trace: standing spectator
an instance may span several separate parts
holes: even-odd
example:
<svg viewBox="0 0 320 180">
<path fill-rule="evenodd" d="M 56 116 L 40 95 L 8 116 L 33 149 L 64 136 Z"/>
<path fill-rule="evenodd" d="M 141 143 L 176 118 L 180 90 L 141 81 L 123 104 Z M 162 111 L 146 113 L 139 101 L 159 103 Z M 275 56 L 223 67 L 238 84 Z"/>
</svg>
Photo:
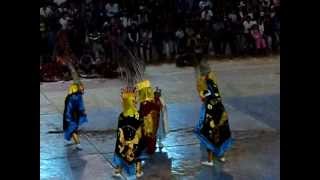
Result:
<svg viewBox="0 0 320 180">
<path fill-rule="evenodd" d="M 254 20 L 253 21 L 249 15 L 248 15 L 243 23 L 244 31 L 244 33 L 246 41 L 246 52 L 249 53 L 252 51 L 253 47 L 252 48 L 253 44 L 253 40 L 252 37 L 250 33 L 250 31 L 253 25 L 257 24 L 256 23 Z"/>
<path fill-rule="evenodd" d="M 202 10 L 207 7 L 210 8 L 212 8 L 212 3 L 208 0 L 200 0 L 199 5 L 200 10 Z"/>
<path fill-rule="evenodd" d="M 129 28 L 127 35 L 127 43 L 129 47 L 135 55 L 139 55 L 139 51 L 138 48 L 140 39 L 139 34 L 138 27 L 137 29 L 137 24 L 135 23 L 133 23 Z"/>
<path fill-rule="evenodd" d="M 46 25 L 45 18 L 44 16 L 40 16 L 40 48 L 41 46 L 40 52 L 40 56 L 42 56 L 46 54 L 47 52 L 47 29 Z"/>
<path fill-rule="evenodd" d="M 201 20 L 205 21 L 210 22 L 213 16 L 213 13 L 211 9 L 210 10 L 208 6 L 204 8 L 204 9 L 201 13 Z"/>
<path fill-rule="evenodd" d="M 67 30 L 68 23 L 70 19 L 68 15 L 66 14 L 68 13 L 64 13 L 63 15 L 59 20 L 60 26 L 61 24 L 61 29 L 63 30 Z"/>
<path fill-rule="evenodd" d="M 211 37 L 214 49 L 215 55 L 218 57 L 222 55 L 224 53 L 221 46 L 222 44 L 222 37 L 224 30 L 224 26 L 223 22 L 221 22 L 218 18 L 216 19 L 215 19 L 212 25 L 213 32 L 212 33 L 212 37 Z"/>
<path fill-rule="evenodd" d="M 258 25 L 254 25 L 251 31 L 251 34 L 255 41 L 255 43 L 256 53 L 259 54 L 265 53 L 266 47 L 266 43 L 259 29 L 259 26 Z"/>
<path fill-rule="evenodd" d="M 268 50 L 272 50 L 273 39 L 276 39 L 274 38 L 273 38 L 272 25 L 270 16 L 265 16 L 264 19 L 263 24 L 264 30 L 264 34 L 266 38 L 268 49 Z"/>
<path fill-rule="evenodd" d="M 280 44 L 280 21 L 279 16 L 276 12 L 275 9 L 271 9 L 271 19 L 273 35 L 274 39 L 273 40 L 273 50 L 276 51 L 277 51 Z"/>
<path fill-rule="evenodd" d="M 152 33 L 149 28 L 146 28 L 141 30 L 141 34 L 140 49 L 140 53 L 141 57 L 144 61 L 149 63 L 150 62 L 151 54 L 151 47 Z"/>
<path fill-rule="evenodd" d="M 224 18 L 224 30 L 223 34 L 222 51 L 225 52 L 226 52 L 226 48 L 228 44 L 229 45 L 231 52 L 231 58 L 232 56 L 233 55 L 237 55 L 236 48 L 236 37 L 234 25 L 231 21 L 233 21 L 232 20 L 228 18 Z"/>
<path fill-rule="evenodd" d="M 185 43 L 185 35 L 183 29 L 180 27 L 179 27 L 176 32 L 175 34 L 177 41 L 177 53 L 180 54 L 183 52 Z"/>
<path fill-rule="evenodd" d="M 160 24 L 156 24 L 156 27 L 153 32 L 154 32 L 153 40 L 155 48 L 156 51 L 158 56 L 158 60 L 161 60 L 162 56 L 163 58 L 163 53 L 162 49 L 163 45 L 162 42 L 164 35 L 163 37 L 163 32 L 161 28 Z"/>
</svg>

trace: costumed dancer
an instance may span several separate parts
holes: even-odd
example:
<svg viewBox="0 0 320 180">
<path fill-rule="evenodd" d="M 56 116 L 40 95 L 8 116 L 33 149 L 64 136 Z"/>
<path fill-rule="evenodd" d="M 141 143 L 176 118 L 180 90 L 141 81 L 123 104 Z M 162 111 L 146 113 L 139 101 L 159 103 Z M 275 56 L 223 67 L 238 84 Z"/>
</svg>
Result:
<svg viewBox="0 0 320 180">
<path fill-rule="evenodd" d="M 117 138 L 114 155 L 113 162 L 116 168 L 114 174 L 116 176 L 120 176 L 123 168 L 126 171 L 130 178 L 133 177 L 141 177 L 143 173 L 141 162 L 139 158 L 143 149 L 142 140 L 142 128 L 143 120 L 141 120 L 140 115 L 136 107 L 136 90 L 134 86 L 139 80 L 140 82 L 144 69 L 144 63 L 138 58 L 125 46 L 123 42 L 117 41 L 115 48 L 117 48 L 117 52 L 119 52 L 117 61 L 121 74 L 121 78 L 126 81 L 126 87 L 122 91 L 121 96 L 122 100 L 123 112 L 119 115 L 117 131 Z"/>
<path fill-rule="evenodd" d="M 137 163 L 137 157 L 139 156 L 142 149 L 141 146 L 141 139 L 142 135 L 141 126 L 142 122 L 139 118 L 139 114 L 136 107 L 136 96 L 134 88 L 126 88 L 122 90 L 121 95 L 123 111 L 120 114 L 118 120 L 117 133 L 117 137 L 114 156 L 113 161 L 114 165 L 116 166 L 114 174 L 116 176 L 120 176 L 123 168 L 131 178 L 133 176 L 141 177 L 143 173 L 141 167 L 142 166 L 136 167 Z"/>
<path fill-rule="evenodd" d="M 168 132 L 168 122 L 166 105 L 161 95 L 161 90 L 157 86 L 155 90 L 153 89 L 149 80 L 143 80 L 136 84 L 139 100 L 140 105 L 139 110 L 140 116 L 144 121 L 142 130 L 143 134 L 143 143 L 145 146 L 145 150 L 150 156 L 155 152 L 157 139 L 159 143 L 159 150 L 163 147 L 162 141 L 165 137 Z"/>
<path fill-rule="evenodd" d="M 84 87 L 82 83 L 81 83 L 78 75 L 75 69 L 71 63 L 69 61 L 68 65 L 72 75 L 73 79 L 74 82 L 70 85 L 68 92 L 68 94 L 65 99 L 65 104 L 63 116 L 63 123 L 64 137 L 68 142 L 72 139 L 78 149 L 81 149 L 78 128 L 84 123 L 88 122 L 87 116 L 85 112 L 84 102 L 83 99 Z"/>
<path fill-rule="evenodd" d="M 200 113 L 200 118 L 195 128 L 195 132 L 197 136 L 200 140 L 201 144 L 205 146 L 207 150 L 208 154 L 208 161 L 202 162 L 203 165 L 214 166 L 213 161 L 215 157 L 222 162 L 226 162 L 225 161 L 224 153 L 231 147 L 232 143 L 231 133 L 228 121 L 228 115 L 222 102 L 222 99 L 218 88 L 217 83 L 216 77 L 213 71 L 211 71 L 208 64 L 201 63 L 196 67 L 197 79 L 197 89 L 202 102 L 203 102 Z"/>
<path fill-rule="evenodd" d="M 162 91 L 157 86 L 154 95 L 155 103 L 159 105 L 160 107 L 160 114 L 158 127 L 157 136 L 159 148 L 161 150 L 163 147 L 164 146 L 162 142 L 166 137 L 166 136 L 169 132 L 168 121 L 167 106 L 162 96 Z"/>
</svg>

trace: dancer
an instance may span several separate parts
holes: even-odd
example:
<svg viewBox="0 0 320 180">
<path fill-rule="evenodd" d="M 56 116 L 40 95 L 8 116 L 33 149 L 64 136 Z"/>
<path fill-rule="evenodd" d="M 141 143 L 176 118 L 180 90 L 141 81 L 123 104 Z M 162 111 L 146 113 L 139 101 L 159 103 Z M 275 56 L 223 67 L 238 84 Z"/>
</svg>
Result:
<svg viewBox="0 0 320 180">
<path fill-rule="evenodd" d="M 83 123 L 88 122 L 87 116 L 86 116 L 84 104 L 82 96 L 84 92 L 84 88 L 82 84 L 77 83 L 73 83 L 69 88 L 69 91 L 67 96 L 65 100 L 65 106 L 63 116 L 63 123 L 64 137 L 68 142 L 72 139 L 77 149 L 81 149 L 78 129 Z"/>
<path fill-rule="evenodd" d="M 200 114 L 200 118 L 195 128 L 195 132 L 200 140 L 201 144 L 205 146 L 207 150 L 208 154 L 208 161 L 202 162 L 203 165 L 212 166 L 214 165 L 213 161 L 215 157 L 222 162 L 226 162 L 225 161 L 224 153 L 231 147 L 232 142 L 231 133 L 228 121 L 228 115 L 224 107 L 218 87 L 216 77 L 213 71 L 211 71 L 208 64 L 200 63 L 196 68 L 198 78 L 197 83 L 197 89 L 202 102 L 203 102 Z"/>
<path fill-rule="evenodd" d="M 169 132 L 168 121 L 167 106 L 162 95 L 162 91 L 157 86 L 154 93 L 154 97 L 155 103 L 159 105 L 160 107 L 160 114 L 158 126 L 157 137 L 159 147 L 160 151 L 164 146 L 162 141 L 164 140 Z"/>
<path fill-rule="evenodd" d="M 140 82 L 136 85 L 138 93 L 140 107 L 139 108 L 139 112 L 140 116 L 143 120 L 143 126 L 142 130 L 143 134 L 143 140 L 145 147 L 146 152 L 150 155 L 154 153 L 156 149 L 156 136 L 158 128 L 160 113 L 161 104 L 156 103 L 155 100 L 154 95 L 154 91 L 151 86 L 151 84 L 149 80 L 145 80 Z"/>
<path fill-rule="evenodd" d="M 73 82 L 70 86 L 68 92 L 68 94 L 65 99 L 65 105 L 63 115 L 63 123 L 64 137 L 68 142 L 72 139 L 77 149 L 82 149 L 80 143 L 79 133 L 78 128 L 84 123 L 88 122 L 87 116 L 85 112 L 84 101 L 83 102 L 84 87 L 80 80 L 79 75 L 72 63 L 73 61 L 70 55 L 62 59 L 67 66 L 69 70 L 73 80 Z"/>
<path fill-rule="evenodd" d="M 136 107 L 136 100 L 135 89 L 129 87 L 122 90 L 121 95 L 123 111 L 120 114 L 118 120 L 117 133 L 117 137 L 114 156 L 113 158 L 113 162 L 116 166 L 114 174 L 116 176 L 120 176 L 123 168 L 131 178 L 133 176 L 140 177 L 144 174 L 143 173 L 141 167 L 136 169 L 137 157 L 139 156 L 142 149 L 141 146 L 141 139 L 142 135 L 141 126 L 142 122 L 139 118 L 139 114 Z"/>
<path fill-rule="evenodd" d="M 138 82 L 142 80 L 142 76 L 144 69 L 144 63 L 138 58 L 125 46 L 123 42 L 118 41 L 115 47 L 119 53 L 117 56 L 118 57 L 117 61 L 121 72 L 121 77 L 126 83 L 126 88 L 123 89 L 121 95 L 123 108 L 123 112 L 119 115 L 117 131 L 117 139 L 113 161 L 115 168 L 114 176 L 120 176 L 123 169 L 126 171 L 130 178 L 133 177 L 141 177 L 143 174 L 141 160 L 139 157 L 144 147 L 142 143 L 142 128 L 143 122 L 138 111 L 136 107 L 136 90 L 134 86 Z"/>
</svg>

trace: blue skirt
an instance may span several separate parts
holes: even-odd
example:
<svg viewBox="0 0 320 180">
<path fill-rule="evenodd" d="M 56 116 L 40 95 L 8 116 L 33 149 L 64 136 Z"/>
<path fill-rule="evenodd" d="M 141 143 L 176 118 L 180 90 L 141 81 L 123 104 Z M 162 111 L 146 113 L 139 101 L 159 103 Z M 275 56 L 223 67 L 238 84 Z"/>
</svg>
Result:
<svg viewBox="0 0 320 180">
<path fill-rule="evenodd" d="M 204 146 L 213 153 L 216 157 L 220 157 L 224 155 L 225 152 L 229 150 L 232 146 L 233 142 L 233 140 L 231 137 L 227 139 L 219 146 L 217 146 L 210 142 L 200 131 L 200 130 L 203 126 L 206 114 L 205 114 L 206 109 L 204 104 L 203 104 L 200 111 L 200 117 L 195 127 L 195 133 L 199 139 L 201 144 L 202 145 Z"/>
<path fill-rule="evenodd" d="M 69 141 L 71 140 L 72 134 L 73 133 L 79 128 L 79 126 L 83 124 L 84 123 L 88 122 L 88 120 L 86 116 L 82 116 L 84 117 L 80 117 L 79 122 L 80 123 L 74 122 L 76 121 L 71 121 L 67 122 L 68 124 L 66 130 L 64 132 L 64 138 Z"/>
<path fill-rule="evenodd" d="M 135 176 L 136 172 L 136 165 L 135 163 L 129 164 L 124 161 L 119 155 L 115 154 L 114 153 L 113 160 L 114 161 L 112 161 L 115 166 L 118 166 L 124 169 L 126 173 L 130 176 Z"/>
</svg>

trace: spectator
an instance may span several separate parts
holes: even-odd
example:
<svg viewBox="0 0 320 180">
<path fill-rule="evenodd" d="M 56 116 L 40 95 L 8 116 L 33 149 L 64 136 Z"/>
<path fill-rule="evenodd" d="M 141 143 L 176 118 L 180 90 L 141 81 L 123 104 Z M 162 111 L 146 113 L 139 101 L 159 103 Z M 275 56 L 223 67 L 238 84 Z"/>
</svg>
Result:
<svg viewBox="0 0 320 180">
<path fill-rule="evenodd" d="M 150 62 L 151 56 L 151 50 L 152 32 L 149 28 L 146 28 L 141 30 L 141 34 L 140 49 L 140 54 L 142 59 L 146 62 Z"/>
<path fill-rule="evenodd" d="M 223 55 L 225 51 L 226 52 L 227 45 L 229 45 L 231 53 L 230 56 L 234 55 L 235 56 L 237 55 L 236 48 L 236 36 L 235 32 L 234 23 L 232 23 L 232 20 L 228 18 L 224 18 L 224 28 L 222 45 L 222 49 Z"/>
<path fill-rule="evenodd" d="M 216 56 L 224 55 L 226 47 L 230 47 L 232 56 L 249 54 L 256 49 L 263 49 L 263 41 L 260 36 L 264 39 L 267 47 L 277 52 L 280 46 L 280 0 L 228 1 L 222 3 L 214 1 L 214 7 L 211 0 L 183 0 L 165 1 L 161 0 L 139 1 L 130 0 L 122 1 L 97 1 L 93 0 L 79 1 L 60 1 L 54 2 L 40 2 L 40 27 L 41 59 L 47 56 L 71 56 L 74 52 L 77 58 L 82 57 L 87 46 L 90 50 L 105 52 L 106 59 L 112 62 L 117 62 L 119 52 L 116 44 L 124 40 L 132 51 L 149 63 L 152 59 L 152 55 L 157 54 L 160 60 L 165 53 L 168 58 L 175 53 L 181 54 L 185 52 L 193 53 L 201 49 L 201 55 L 209 54 L 208 49 L 210 40 Z M 104 40 L 89 44 L 88 33 L 103 32 Z M 102 57 L 97 52 L 95 57 Z M 226 15 L 227 21 L 221 19 Z M 185 31 L 181 28 L 187 26 Z M 151 51 L 154 46 L 156 51 Z M 142 31 L 138 32 L 141 27 Z"/>
<path fill-rule="evenodd" d="M 179 54 L 183 52 L 185 43 L 185 34 L 182 28 L 180 27 L 179 27 L 176 32 L 175 34 L 177 41 L 177 53 Z"/>
<path fill-rule="evenodd" d="M 201 20 L 208 21 L 208 22 L 211 21 L 212 17 L 213 17 L 213 13 L 212 10 L 211 10 L 207 7 L 205 7 L 203 11 L 201 13 Z"/>
<path fill-rule="evenodd" d="M 223 50 L 222 49 L 222 37 L 224 30 L 224 25 L 222 21 L 218 19 L 215 19 L 213 23 L 212 28 L 213 32 L 211 37 L 214 49 L 214 52 L 217 57 L 218 57 L 224 54 Z"/>
<path fill-rule="evenodd" d="M 256 51 L 257 54 L 261 54 L 265 53 L 266 47 L 266 43 L 261 32 L 260 33 L 258 25 L 255 25 L 252 27 L 251 34 L 255 41 L 255 45 Z"/>
<path fill-rule="evenodd" d="M 200 10 L 202 10 L 206 8 L 212 8 L 212 3 L 208 0 L 200 0 L 199 5 Z"/>
<path fill-rule="evenodd" d="M 138 28 L 136 23 L 133 23 L 129 28 L 127 35 L 127 44 L 134 54 L 139 55 L 139 51 L 138 49 L 140 38 Z"/>
<path fill-rule="evenodd" d="M 253 41 L 252 37 L 250 33 L 250 31 L 252 27 L 252 26 L 256 24 L 256 21 L 255 21 L 250 18 L 252 17 L 248 15 L 244 22 L 243 23 L 244 30 L 244 34 L 246 41 L 246 49 L 247 53 L 250 53 L 252 50 Z"/>
<path fill-rule="evenodd" d="M 68 23 L 70 22 L 70 18 L 69 17 L 66 12 L 60 19 L 59 22 L 61 26 L 62 31 L 63 30 L 67 30 Z"/>
</svg>

